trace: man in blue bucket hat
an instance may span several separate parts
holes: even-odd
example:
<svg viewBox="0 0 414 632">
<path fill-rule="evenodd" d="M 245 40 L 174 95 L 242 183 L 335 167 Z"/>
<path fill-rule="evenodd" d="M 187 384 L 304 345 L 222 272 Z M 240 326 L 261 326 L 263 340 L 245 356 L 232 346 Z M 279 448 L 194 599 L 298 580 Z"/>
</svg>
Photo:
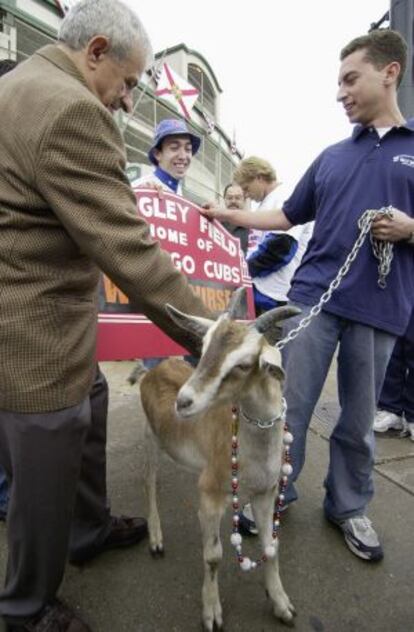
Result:
<svg viewBox="0 0 414 632">
<path fill-rule="evenodd" d="M 148 155 L 149 160 L 156 168 L 153 173 L 145 176 L 134 182 L 134 186 L 143 186 L 148 183 L 153 182 L 161 185 L 163 189 L 182 195 L 182 181 L 191 163 L 192 157 L 198 152 L 202 139 L 189 131 L 185 121 L 178 119 L 164 119 L 156 126 L 153 143 L 149 150 Z"/>
<path fill-rule="evenodd" d="M 150 161 L 156 168 L 154 172 L 132 182 L 133 186 L 145 187 L 145 185 L 159 185 L 163 189 L 182 196 L 182 181 L 190 166 L 193 156 L 198 152 L 202 139 L 189 131 L 185 121 L 178 119 L 164 119 L 156 126 L 152 145 L 147 153 Z M 131 384 L 135 383 L 141 372 L 156 366 L 166 357 L 159 357 L 155 358 L 146 358 L 143 362 L 139 361 L 128 379 Z M 188 361 L 193 362 L 192 356 L 184 356 Z"/>
</svg>

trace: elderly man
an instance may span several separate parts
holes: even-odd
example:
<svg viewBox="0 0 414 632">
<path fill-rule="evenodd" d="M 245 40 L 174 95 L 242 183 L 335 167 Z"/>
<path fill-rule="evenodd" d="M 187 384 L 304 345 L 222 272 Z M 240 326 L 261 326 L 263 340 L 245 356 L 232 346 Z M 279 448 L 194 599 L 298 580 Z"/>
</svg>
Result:
<svg viewBox="0 0 414 632">
<path fill-rule="evenodd" d="M 80 0 L 62 22 L 57 45 L 48 45 L 0 80 L 0 173 L 0 254 L 1 284 L 0 344 L 3 355 L 0 370 L 0 462 L 12 482 L 7 524 L 9 553 L 5 588 L 0 595 L 0 609 L 9 631 L 82 632 L 91 628 L 55 598 L 62 579 L 67 554 L 74 563 L 81 563 L 110 548 L 135 543 L 147 532 L 144 519 L 112 518 L 107 507 L 105 473 L 107 386 L 95 363 L 98 282 L 101 269 L 163 330 L 193 351 L 193 341 L 170 321 L 164 305 L 170 302 L 187 313 L 209 315 L 160 246 L 151 239 L 146 223 L 137 217 L 134 195 L 125 176 L 125 149 L 112 115 L 118 108 L 131 109 L 132 93 L 151 53 L 148 37 L 135 13 L 117 0 Z"/>
<path fill-rule="evenodd" d="M 4 470 L 0 465 L 0 521 L 5 521 L 7 514 L 9 494 L 7 478 Z M 12 70 L 17 66 L 17 62 L 9 59 L 5 59 L 0 61 L 0 77 L 8 72 Z"/>
<path fill-rule="evenodd" d="M 243 191 L 239 184 L 235 183 L 230 183 L 224 188 L 223 196 L 225 207 L 230 210 L 246 210 L 246 199 Z M 223 225 L 231 234 L 239 239 L 241 248 L 245 256 L 248 248 L 249 230 L 242 226 L 236 226 L 228 222 L 222 222 Z"/>
</svg>

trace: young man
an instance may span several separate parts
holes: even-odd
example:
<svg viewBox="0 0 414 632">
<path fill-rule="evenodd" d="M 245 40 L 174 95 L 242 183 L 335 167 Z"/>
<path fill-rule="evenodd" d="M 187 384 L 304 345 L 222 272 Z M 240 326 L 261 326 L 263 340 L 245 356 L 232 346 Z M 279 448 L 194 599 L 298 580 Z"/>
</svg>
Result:
<svg viewBox="0 0 414 632">
<path fill-rule="evenodd" d="M 256 313 L 260 314 L 272 308 L 286 304 L 292 277 L 302 258 L 312 233 L 313 223 L 295 226 L 286 231 L 266 231 L 254 230 L 250 232 L 247 259 L 249 271 L 253 281 L 254 294 Z M 235 181 L 240 185 L 246 196 L 258 204 L 254 212 L 259 213 L 279 207 L 281 202 L 279 190 L 279 184 L 274 167 L 267 161 L 254 155 L 241 161 L 234 175 Z"/>
<path fill-rule="evenodd" d="M 144 187 L 151 184 L 159 185 L 163 189 L 182 196 L 182 181 L 190 166 L 193 156 L 198 152 L 201 142 L 201 138 L 190 132 L 185 122 L 179 119 L 164 119 L 157 125 L 154 135 L 153 143 L 148 152 L 148 157 L 151 163 L 156 167 L 154 172 L 140 178 L 133 183 L 134 186 Z M 157 366 L 166 356 L 144 359 L 143 366 L 147 369 Z M 134 383 L 137 377 L 143 370 L 141 360 L 128 378 L 130 383 Z M 192 356 L 186 356 L 187 360 Z"/>
<path fill-rule="evenodd" d="M 405 121 L 397 103 L 397 90 L 406 66 L 407 48 L 403 38 L 393 30 L 378 30 L 353 40 L 341 51 L 337 97 L 350 121 L 356 124 L 351 137 L 326 149 L 313 163 L 281 210 L 243 216 L 240 212 L 230 215 L 219 209 L 206 210 L 207 215 L 257 228 L 287 230 L 293 225 L 315 220 L 313 238 L 292 283 L 289 299 L 303 309 L 302 315 L 287 321 L 286 332 L 297 325 L 328 288 L 352 248 L 359 233 L 357 222 L 365 210 L 394 206 L 393 217 L 377 216 L 370 232 L 375 239 L 394 243 L 394 255 L 385 290 L 378 285 L 378 268 L 369 239 L 365 240 L 353 265 L 321 312 L 299 336 L 285 346 L 287 418 L 294 437 L 292 448 L 293 482 L 297 478 L 304 464 L 306 436 L 312 413 L 319 397 L 335 351 L 338 346 L 338 385 L 341 413 L 330 437 L 330 461 L 325 483 L 324 511 L 327 518 L 342 530 L 347 545 L 354 554 L 365 560 L 380 560 L 384 554 L 377 535 L 366 515 L 366 508 L 374 493 L 372 474 L 374 459 L 373 419 L 386 369 L 396 338 L 405 331 L 413 308 L 414 293 L 414 169 L 410 166 L 414 159 L 414 120 Z M 286 503 L 298 498 L 292 483 L 286 493 Z"/>
<path fill-rule="evenodd" d="M 132 544 L 146 536 L 145 519 L 111 517 L 107 503 L 105 446 L 106 442 L 107 386 L 95 363 L 98 283 L 101 269 L 162 329 L 193 352 L 193 342 L 171 322 L 164 305 L 170 302 L 185 312 L 208 315 L 201 301 L 193 294 L 186 280 L 150 236 L 147 224 L 136 215 L 135 197 L 125 175 L 125 147 L 112 115 L 117 108 L 132 109 L 132 92 L 147 63 L 150 53 L 149 39 L 137 15 L 119 0 L 80 0 L 62 21 L 58 44 L 46 46 L 0 80 L 0 221 L 1 283 L 0 344 L 2 359 L 0 367 L 0 462 L 12 481 L 8 514 L 8 561 L 5 588 L 0 594 L 0 610 L 9 631 L 87 632 L 89 626 L 55 598 L 62 580 L 67 556 L 74 564 L 89 560 L 110 548 Z"/>
</svg>

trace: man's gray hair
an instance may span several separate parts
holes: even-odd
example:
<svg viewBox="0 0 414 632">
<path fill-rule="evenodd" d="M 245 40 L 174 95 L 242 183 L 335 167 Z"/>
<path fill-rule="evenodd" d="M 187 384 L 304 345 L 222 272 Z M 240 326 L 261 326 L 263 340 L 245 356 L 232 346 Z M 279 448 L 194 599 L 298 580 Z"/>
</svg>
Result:
<svg viewBox="0 0 414 632">
<path fill-rule="evenodd" d="M 67 14 L 61 24 L 58 35 L 58 40 L 73 50 L 82 50 L 94 36 L 103 35 L 109 39 L 111 44 L 110 54 L 120 62 L 127 57 L 137 43 L 146 55 L 147 65 L 152 62 L 152 47 L 147 33 L 138 16 L 127 6 L 118 0 L 80 0 Z"/>
</svg>

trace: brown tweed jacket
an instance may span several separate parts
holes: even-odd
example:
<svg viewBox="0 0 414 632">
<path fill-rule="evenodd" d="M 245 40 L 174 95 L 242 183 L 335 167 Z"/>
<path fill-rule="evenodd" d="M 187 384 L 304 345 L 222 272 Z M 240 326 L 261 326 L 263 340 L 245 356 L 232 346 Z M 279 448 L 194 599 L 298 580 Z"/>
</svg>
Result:
<svg viewBox="0 0 414 632">
<path fill-rule="evenodd" d="M 53 45 L 45 47 L 0 80 L 0 409 L 32 413 L 57 410 L 77 404 L 87 396 L 94 378 L 97 317 L 97 292 L 100 268 L 112 279 L 148 317 L 175 339 L 191 349 L 191 342 L 169 319 L 164 306 L 168 301 L 184 312 L 208 316 L 208 312 L 189 287 L 185 278 L 173 266 L 170 259 L 150 237 L 146 223 L 137 217 L 134 196 L 124 173 L 125 157 L 123 141 L 113 118 L 87 87 L 83 79 L 64 51 Z"/>
</svg>

